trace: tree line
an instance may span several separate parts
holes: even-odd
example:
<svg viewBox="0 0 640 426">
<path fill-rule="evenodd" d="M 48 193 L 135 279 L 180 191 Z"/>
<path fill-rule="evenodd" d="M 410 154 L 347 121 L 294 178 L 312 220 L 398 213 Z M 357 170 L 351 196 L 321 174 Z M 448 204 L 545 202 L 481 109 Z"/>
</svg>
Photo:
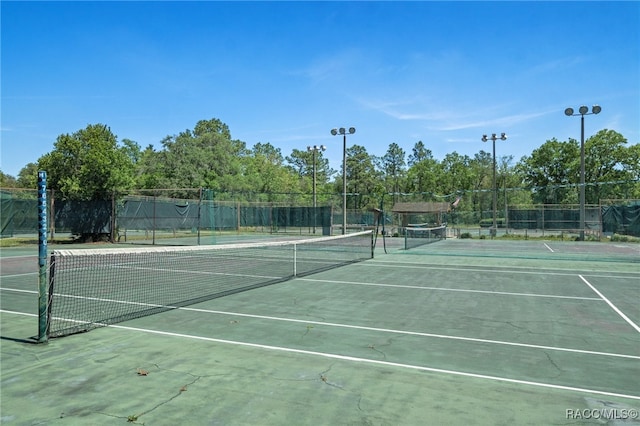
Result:
<svg viewBox="0 0 640 426">
<path fill-rule="evenodd" d="M 322 152 L 295 149 L 287 156 L 269 142 L 260 142 L 249 148 L 245 142 L 233 138 L 227 125 L 217 118 L 197 122 L 194 128 L 163 139 L 158 148 L 151 145 L 144 148 L 128 138 L 119 141 L 107 125 L 94 124 L 70 134 L 58 135 L 53 150 L 21 169 L 16 178 L 0 172 L 0 187 L 36 188 L 37 170 L 47 170 L 48 187 L 64 198 L 79 200 L 109 199 L 114 192 L 123 193 L 136 189 L 193 188 L 206 188 L 221 192 L 274 194 L 279 193 L 312 193 L 314 161 L 315 160 L 317 194 L 342 194 L 342 173 L 332 169 Z M 487 193 L 493 190 L 493 158 L 491 153 L 481 150 L 472 157 L 453 152 L 438 160 L 422 141 L 417 141 L 409 154 L 396 143 L 391 143 L 383 156 L 370 155 L 364 145 L 353 145 L 347 148 L 347 193 L 362 195 L 354 198 L 349 208 L 364 208 L 383 193 L 396 197 L 406 193 L 421 194 L 423 200 L 453 201 L 462 197 L 461 210 L 476 211 L 489 207 Z M 578 204 L 580 176 L 580 142 L 573 139 L 559 141 L 554 138 L 543 143 L 529 155 L 515 161 L 512 155 L 496 158 L 496 186 L 501 197 L 508 197 L 509 205 L 556 204 Z M 640 144 L 629 145 L 626 139 L 616 131 L 603 129 L 585 141 L 586 204 L 596 204 L 603 199 L 640 199 Z"/>
</svg>

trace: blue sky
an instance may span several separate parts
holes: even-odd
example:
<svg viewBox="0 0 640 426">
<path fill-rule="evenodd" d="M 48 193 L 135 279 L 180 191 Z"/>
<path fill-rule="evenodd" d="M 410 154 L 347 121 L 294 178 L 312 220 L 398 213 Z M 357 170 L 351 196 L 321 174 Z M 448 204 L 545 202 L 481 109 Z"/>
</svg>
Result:
<svg viewBox="0 0 640 426">
<path fill-rule="evenodd" d="M 356 127 L 357 133 L 347 138 L 347 145 L 363 145 L 371 155 L 383 156 L 393 141 L 409 153 L 420 139 L 439 161 L 451 151 L 470 156 L 492 147 L 480 141 L 482 134 L 507 132 L 509 140 L 496 142 L 497 156 L 512 155 L 516 161 L 550 139 L 580 139 L 580 118 L 564 116 L 564 108 L 601 104 L 601 114 L 584 118 L 586 137 L 606 128 L 620 132 L 632 144 L 640 142 L 640 2 L 138 2 L 1 2 L 1 171 L 16 177 L 21 168 L 51 150 L 58 135 L 83 129 L 89 124 L 107 124 L 120 141 L 125 138 L 159 149 L 162 138 L 193 128 L 198 120 L 216 118 L 228 124 L 233 138 L 242 140 L 250 147 L 259 142 L 274 144 L 285 156 L 308 145 L 323 144 L 332 168 L 341 169 L 342 139 L 329 134 L 333 127 Z"/>
</svg>

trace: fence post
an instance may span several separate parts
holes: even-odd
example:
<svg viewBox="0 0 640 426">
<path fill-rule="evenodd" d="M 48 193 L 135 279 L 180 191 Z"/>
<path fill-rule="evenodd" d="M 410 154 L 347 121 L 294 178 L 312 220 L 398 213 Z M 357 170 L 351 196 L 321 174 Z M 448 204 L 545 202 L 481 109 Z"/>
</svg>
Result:
<svg viewBox="0 0 640 426">
<path fill-rule="evenodd" d="M 116 194 L 114 190 L 112 193 L 111 217 L 110 224 L 111 229 L 110 236 L 110 241 L 111 243 L 115 243 L 116 226 Z"/>
</svg>

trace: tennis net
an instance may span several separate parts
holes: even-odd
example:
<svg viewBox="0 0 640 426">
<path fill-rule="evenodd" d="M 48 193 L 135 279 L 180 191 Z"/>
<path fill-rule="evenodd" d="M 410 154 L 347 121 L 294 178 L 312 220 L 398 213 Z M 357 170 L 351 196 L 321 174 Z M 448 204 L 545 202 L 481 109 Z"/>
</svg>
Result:
<svg viewBox="0 0 640 426">
<path fill-rule="evenodd" d="M 104 249 L 55 250 L 51 256 L 48 294 L 47 337 L 59 337 L 86 331 L 95 328 L 153 314 L 247 290 L 269 285 L 372 258 L 373 254 L 373 240 L 371 230 L 356 233 L 294 241 L 205 246 Z"/>
<path fill-rule="evenodd" d="M 404 248 L 406 250 L 427 244 L 445 239 L 446 237 L 446 225 L 443 225 L 435 227 L 407 227 L 403 228 L 405 240 Z"/>
</svg>

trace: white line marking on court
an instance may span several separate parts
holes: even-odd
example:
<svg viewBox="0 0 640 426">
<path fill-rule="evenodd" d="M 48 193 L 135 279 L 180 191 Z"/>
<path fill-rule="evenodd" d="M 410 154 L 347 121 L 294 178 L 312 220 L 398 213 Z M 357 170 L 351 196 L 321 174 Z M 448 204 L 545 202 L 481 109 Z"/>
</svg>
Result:
<svg viewBox="0 0 640 426">
<path fill-rule="evenodd" d="M 582 281 L 588 285 L 600 298 L 604 301 L 621 317 L 628 323 L 638 332 L 640 333 L 640 327 L 631 320 L 611 302 L 601 293 L 590 283 L 581 275 L 579 275 Z"/>
<path fill-rule="evenodd" d="M 542 270 L 529 271 L 529 270 L 520 271 L 516 269 L 532 269 L 531 267 L 513 266 L 496 266 L 489 268 L 471 268 L 458 266 L 456 267 L 449 267 L 426 265 L 418 263 L 412 264 L 375 260 L 353 264 L 353 267 L 379 267 L 405 269 L 423 269 L 444 270 L 460 272 L 474 272 L 493 273 L 500 272 L 518 274 L 524 274 L 562 276 L 574 276 L 577 274 L 569 270 L 559 270 L 563 272 L 552 272 L 553 269 L 546 268 Z M 634 278 L 640 274 L 633 272 L 628 272 L 628 276 L 604 275 L 598 275 L 596 276 L 611 278 Z M 586 276 L 594 276 L 593 274 L 600 274 L 606 271 L 592 271 L 583 274 Z"/>
<path fill-rule="evenodd" d="M 132 331 L 198 340 L 249 347 L 308 355 L 313 355 L 327 358 L 389 366 L 446 374 L 517 384 L 587 393 L 639 400 L 640 396 L 615 393 L 603 391 L 537 382 L 514 379 L 450 370 L 384 361 L 320 352 L 275 346 L 235 341 L 170 332 L 147 329 L 117 325 L 109 325 L 108 327 Z M 35 317 L 35 314 L 30 314 L 10 311 L 0 310 L 3 313 L 8 313 Z"/>
<path fill-rule="evenodd" d="M 10 275 L 4 275 L 0 276 L 0 280 L 1 280 L 9 278 L 14 278 L 26 276 L 39 275 L 39 272 L 33 272 L 29 273 L 26 273 Z"/>
<path fill-rule="evenodd" d="M 640 360 L 640 356 L 629 355 L 583 350 L 519 343 L 493 340 L 426 333 L 401 330 L 380 328 L 325 322 L 309 320 L 300 320 L 288 318 L 222 311 L 188 307 L 183 307 L 117 300 L 98 298 L 90 298 L 82 296 L 64 295 L 57 295 L 67 297 L 134 305 L 143 306 L 154 308 L 165 308 L 168 310 L 181 310 L 195 312 L 217 314 L 270 320 L 317 325 L 371 331 L 410 335 L 436 338 L 503 345 L 568 352 L 579 353 L 583 354 L 636 359 Z M 39 292 L 31 290 L 11 289 L 0 288 L 0 290 L 5 290 L 25 293 L 36 294 Z M 588 300 L 602 301 L 602 299 L 597 298 L 593 298 Z"/>
<path fill-rule="evenodd" d="M 492 344 L 537 349 L 549 350 L 582 354 L 640 360 L 640 356 L 574 349 L 512 342 L 475 338 L 436 334 L 393 329 L 389 329 L 345 324 L 308 320 L 301 320 L 288 318 L 233 312 L 221 311 L 188 307 L 179 307 L 145 304 L 139 304 L 151 307 L 164 307 L 170 310 L 180 310 L 193 312 L 224 315 L 295 323 L 310 324 L 322 326 L 380 332 L 425 337 L 438 338 L 442 339 Z M 4 311 L 0 310 L 0 312 L 7 312 L 16 313 L 18 312 Z M 34 314 L 23 314 L 28 315 L 37 316 Z"/>
<path fill-rule="evenodd" d="M 482 379 L 517 384 L 587 393 L 639 400 L 640 396 L 615 393 L 603 391 L 537 382 L 515 379 L 472 373 L 406 364 L 362 358 L 344 355 L 297 349 L 221 339 L 177 333 L 168 332 L 132 327 L 115 325 L 110 327 L 133 331 L 199 340 L 241 346 L 285 352 L 316 356 L 347 361 L 404 368 L 408 369 Z"/>
<path fill-rule="evenodd" d="M 14 256 L 8 255 L 10 256 L 2 257 L 0 260 L 0 261 L 16 259 L 27 258 L 37 258 L 40 256 L 38 255 L 20 255 Z"/>
<path fill-rule="evenodd" d="M 418 332 L 362 326 L 307 320 L 302 320 L 278 317 L 250 314 L 185 307 L 181 307 L 176 309 L 198 312 L 262 319 L 325 326 L 343 328 L 371 331 L 427 337 L 483 343 L 538 349 L 550 350 L 583 354 L 635 359 L 640 360 L 640 356 L 583 350 L 520 343 L 465 337 Z"/>
<path fill-rule="evenodd" d="M 20 312 L 15 311 L 3 310 L 0 309 L 0 313 L 5 313 L 18 315 L 34 317 L 37 317 L 38 315 L 30 313 Z"/>
<path fill-rule="evenodd" d="M 36 294 L 40 293 L 38 291 L 21 289 L 9 288 L 0 288 L 0 291 L 8 291 L 24 293 Z"/>
<path fill-rule="evenodd" d="M 389 284 L 356 282 L 346 281 L 327 280 L 304 278 L 297 278 L 297 280 L 304 281 L 320 282 L 357 285 L 380 287 L 405 288 L 423 290 L 445 291 L 458 292 L 481 293 L 495 295 L 523 296 L 528 297 L 538 297 L 553 298 L 566 299 L 583 300 L 602 301 L 602 299 L 593 297 L 566 296 L 558 295 L 540 294 L 511 292 L 506 292 L 482 290 L 445 288 L 418 286 Z"/>
<path fill-rule="evenodd" d="M 549 251 L 553 253 L 554 251 L 555 250 L 551 249 L 547 243 L 544 243 L 544 245 Z"/>
</svg>

